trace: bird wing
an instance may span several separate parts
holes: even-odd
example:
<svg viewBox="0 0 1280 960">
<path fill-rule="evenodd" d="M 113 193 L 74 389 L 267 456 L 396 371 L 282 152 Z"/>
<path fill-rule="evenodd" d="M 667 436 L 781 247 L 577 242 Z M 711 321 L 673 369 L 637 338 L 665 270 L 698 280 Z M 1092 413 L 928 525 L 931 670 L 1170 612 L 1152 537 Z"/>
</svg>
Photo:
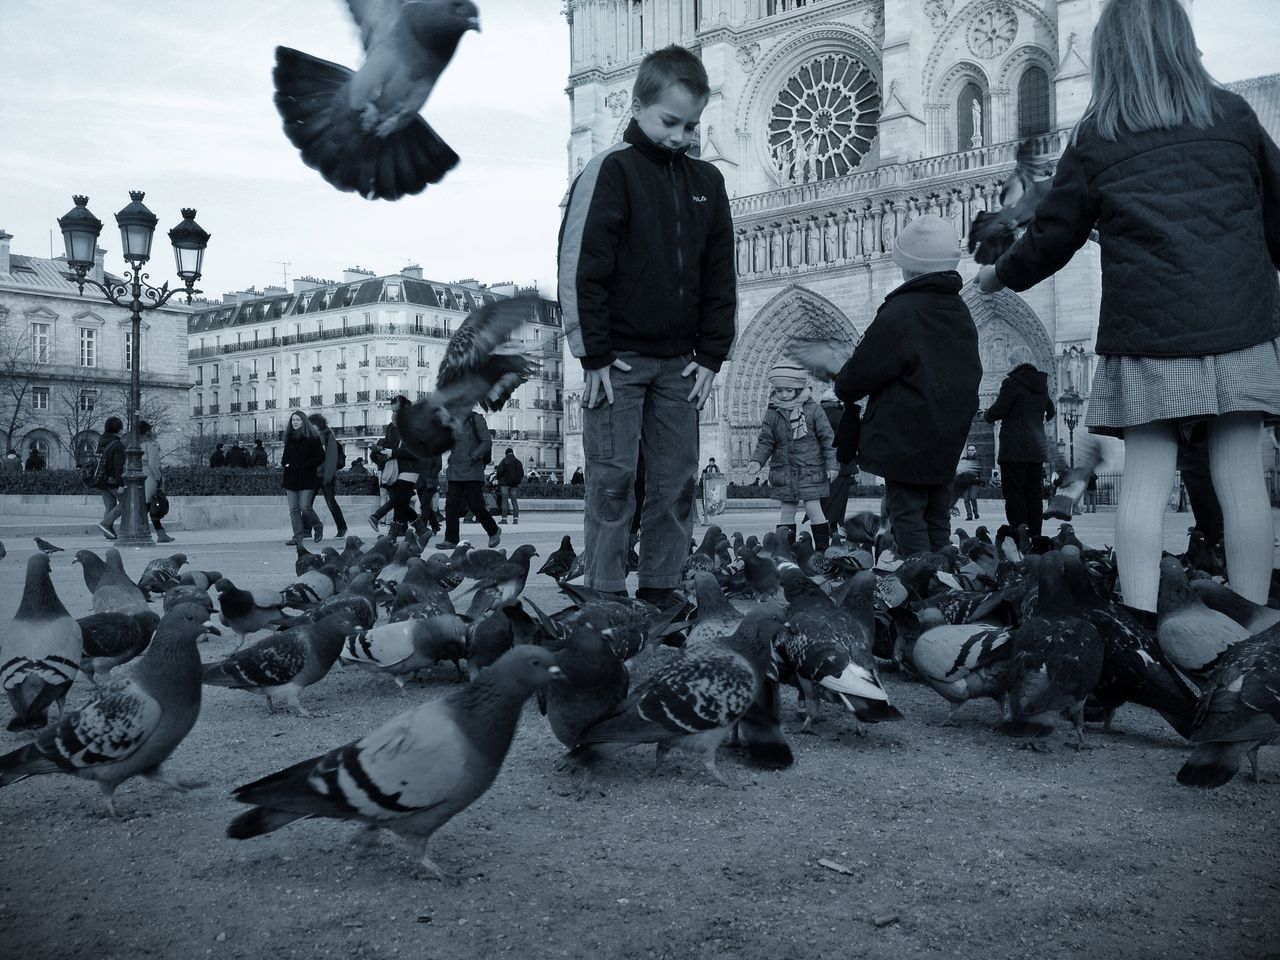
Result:
<svg viewBox="0 0 1280 960">
<path fill-rule="evenodd" d="M 290 683 L 305 666 L 307 657 L 307 644 L 301 631 L 295 629 L 273 635 L 231 655 L 219 663 L 210 664 L 204 669 L 203 684 L 243 689 L 278 686 Z"/>
<path fill-rule="evenodd" d="M 438 371 L 436 402 L 456 417 L 462 417 L 478 403 L 490 410 L 499 409 L 519 385 L 526 381 L 537 366 L 526 357 L 523 346 L 507 343 L 520 324 L 535 317 L 538 301 L 534 296 L 522 295 L 486 304 L 472 311 L 462 325 L 451 337 Z"/>
<path fill-rule="evenodd" d="M 340 655 L 344 662 L 362 663 L 383 668 L 394 666 L 413 656 L 415 649 L 413 643 L 413 628 L 409 620 L 383 625 L 370 630 L 358 630 L 345 639 Z"/>
<path fill-rule="evenodd" d="M 361 43 L 366 51 L 386 38 L 396 26 L 402 8 L 413 0 L 347 0 L 349 12 L 360 30 Z"/>
<path fill-rule="evenodd" d="M 789 357 L 807 369 L 817 378 L 824 381 L 831 381 L 853 354 L 854 348 L 853 342 L 831 339 L 810 340 L 804 339 L 792 339 L 785 349 Z"/>
<path fill-rule="evenodd" d="M 39 752 L 62 769 L 75 772 L 103 764 L 119 762 L 136 752 L 159 725 L 163 711 L 159 703 L 134 680 L 120 678 L 109 682 L 103 689 L 103 694 L 80 709 L 62 715 L 56 725 L 46 728 L 35 743 Z"/>
</svg>

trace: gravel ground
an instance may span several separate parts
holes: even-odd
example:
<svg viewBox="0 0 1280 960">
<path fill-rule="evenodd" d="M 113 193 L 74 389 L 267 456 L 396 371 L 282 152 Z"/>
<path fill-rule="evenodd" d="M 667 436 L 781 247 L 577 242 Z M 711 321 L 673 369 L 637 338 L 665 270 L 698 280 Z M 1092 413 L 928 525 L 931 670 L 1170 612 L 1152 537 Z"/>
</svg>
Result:
<svg viewBox="0 0 1280 960">
<path fill-rule="evenodd" d="M 1022 751 L 991 732 L 997 709 L 990 701 L 968 706 L 957 729 L 937 727 L 948 707 L 928 689 L 887 674 L 886 685 L 906 719 L 854 737 L 852 724 L 830 708 L 812 736 L 790 732 L 798 763 L 783 773 L 754 771 L 728 750 L 720 765 L 735 787 L 719 787 L 687 757 L 652 775 L 652 751 L 632 750 L 602 768 L 596 793 L 582 799 L 553 763 L 562 750 L 531 703 L 495 787 L 435 835 L 435 860 L 468 876 L 449 886 L 427 878 L 405 847 L 390 837 L 364 853 L 350 845 L 351 825 L 307 821 L 247 842 L 228 841 L 222 831 L 241 806 L 228 799 L 232 787 L 352 739 L 413 704 L 455 689 L 451 665 L 400 695 L 388 679 L 339 668 L 303 696 L 323 717 L 268 716 L 261 699 L 207 687 L 200 720 L 171 763 L 180 776 L 210 780 L 211 787 L 183 796 L 142 780 L 122 787 L 117 804 L 133 818 L 120 824 L 103 818 L 96 786 L 64 777 L 40 777 L 0 790 L 0 958 L 362 957 L 601 957 L 758 960 L 798 957 L 942 958 L 1181 957 L 1280 958 L 1280 786 L 1237 779 L 1216 792 L 1190 791 L 1173 780 L 1187 748 L 1156 715 L 1122 709 L 1111 736 L 1091 729 L 1092 750 L 1077 754 L 1059 733 L 1048 755 Z M 282 530 L 261 534 L 189 534 L 179 544 L 195 565 L 255 583 L 288 583 L 293 559 Z M 88 612 L 88 595 L 70 555 L 86 541 L 68 541 L 54 563 L 55 584 L 73 616 Z M 580 516 L 530 517 L 507 540 L 533 542 L 545 556 L 563 532 L 580 530 Z M 8 622 L 19 600 L 28 543 L 7 543 L 11 556 L 0 565 L 0 625 Z M 1105 541 L 1106 514 L 1075 524 L 1086 543 Z M 731 514 L 728 525 L 761 532 L 771 517 Z M 1169 516 L 1170 545 L 1185 538 L 1186 517 Z M 131 551 L 125 564 L 135 577 L 152 552 Z M 233 646 L 230 638 L 201 646 L 210 661 Z M 536 584 L 534 601 L 558 606 L 553 589 Z M 0 751 L 18 747 L 27 736 L 0 732 Z M 1276 749 L 1262 751 L 1263 771 L 1280 768 Z M 89 685 L 77 683 L 68 706 L 84 703 Z"/>
</svg>

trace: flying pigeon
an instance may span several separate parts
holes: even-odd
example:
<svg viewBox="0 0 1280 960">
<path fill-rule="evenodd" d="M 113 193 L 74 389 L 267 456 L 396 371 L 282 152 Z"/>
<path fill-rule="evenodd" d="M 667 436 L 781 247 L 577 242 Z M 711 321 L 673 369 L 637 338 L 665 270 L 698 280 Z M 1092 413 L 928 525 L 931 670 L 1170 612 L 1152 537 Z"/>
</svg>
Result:
<svg viewBox="0 0 1280 960">
<path fill-rule="evenodd" d="M 102 687 L 96 697 L 79 709 L 62 715 L 56 723 L 46 728 L 34 742 L 0 758 L 0 787 L 36 775 L 61 772 L 100 783 L 108 813 L 117 818 L 113 793 L 127 778 L 142 775 L 178 790 L 191 790 L 204 784 L 182 780 L 164 769 L 164 764 L 196 723 L 201 701 L 200 662 L 195 643 L 203 631 L 207 612 L 197 605 L 183 605 L 164 616 L 147 651 Z"/>
<path fill-rule="evenodd" d="M 532 375 L 537 366 L 527 358 L 524 348 L 507 340 L 536 308 L 537 300 L 528 294 L 489 303 L 473 310 L 450 339 L 438 371 L 435 391 L 410 405 L 396 408 L 395 421 L 405 447 L 417 457 L 432 457 L 452 449 L 455 430 L 460 429 L 462 421 L 478 403 L 489 412 L 500 410 L 514 391 Z"/>
<path fill-rule="evenodd" d="M 80 627 L 63 606 L 51 581 L 49 556 L 41 551 L 28 558 L 24 590 L 19 607 L 0 644 L 0 684 L 6 693 L 15 714 L 8 724 L 8 730 L 37 729 L 45 725 L 49 705 L 56 703 L 60 710 L 79 669 L 82 645 Z"/>
<path fill-rule="evenodd" d="M 985 265 L 994 264 L 1003 253 L 1010 248 L 1033 218 L 1037 207 L 1049 191 L 1053 179 L 1045 173 L 1045 163 L 1034 156 L 1035 140 L 1029 139 L 1021 142 L 1016 155 L 1016 166 L 1004 183 L 1000 195 L 1000 209 L 996 212 L 981 211 L 976 214 L 969 231 L 968 250 L 977 263 Z"/>
<path fill-rule="evenodd" d="M 297 820 L 319 817 L 358 821 L 371 830 L 386 829 L 420 844 L 420 863 L 442 881 L 447 875 L 429 858 L 428 839 L 441 826 L 482 796 L 495 780 L 512 741 L 525 702 L 533 692 L 561 674 L 550 653 L 537 646 L 527 645 L 511 650 L 468 685 L 401 714 L 367 736 L 236 789 L 232 797 L 255 808 L 233 819 L 226 834 L 238 840 L 269 833 Z"/>
<path fill-rule="evenodd" d="M 303 160 L 340 191 L 355 191 L 367 199 L 394 199 L 421 191 L 430 183 L 437 183 L 459 161 L 457 156 L 419 114 L 466 31 L 479 29 L 478 9 L 468 0 L 347 0 L 360 31 L 366 59 L 358 72 L 281 45 L 276 49 L 275 102 L 289 140 L 300 150 Z"/>
</svg>

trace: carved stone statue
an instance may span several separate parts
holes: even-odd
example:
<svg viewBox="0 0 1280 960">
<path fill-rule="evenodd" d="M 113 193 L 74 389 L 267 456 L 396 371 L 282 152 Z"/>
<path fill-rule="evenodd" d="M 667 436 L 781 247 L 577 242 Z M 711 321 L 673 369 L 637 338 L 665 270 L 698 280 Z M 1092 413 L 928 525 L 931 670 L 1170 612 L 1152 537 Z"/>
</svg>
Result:
<svg viewBox="0 0 1280 960">
<path fill-rule="evenodd" d="M 794 170 L 795 158 L 789 143 L 780 143 L 773 148 L 772 155 L 780 186 L 789 186 L 795 182 Z"/>
<path fill-rule="evenodd" d="M 971 102 L 971 112 L 973 133 L 971 139 L 971 147 L 975 148 L 983 146 L 982 127 L 982 108 L 979 100 L 975 97 Z"/>
<path fill-rule="evenodd" d="M 803 155 L 803 181 L 809 183 L 814 183 L 818 178 L 818 149 L 816 137 L 810 137 L 804 146 Z"/>
<path fill-rule="evenodd" d="M 829 262 L 840 260 L 840 231 L 834 214 L 828 214 L 825 227 L 825 244 L 824 259 Z"/>
<path fill-rule="evenodd" d="M 782 269 L 785 265 L 784 247 L 782 233 L 783 228 L 779 225 L 770 230 L 771 262 L 771 268 L 776 271 Z"/>
<path fill-rule="evenodd" d="M 806 226 L 806 262 L 811 265 L 822 263 L 822 239 L 819 222 L 816 217 L 809 217 Z"/>
</svg>

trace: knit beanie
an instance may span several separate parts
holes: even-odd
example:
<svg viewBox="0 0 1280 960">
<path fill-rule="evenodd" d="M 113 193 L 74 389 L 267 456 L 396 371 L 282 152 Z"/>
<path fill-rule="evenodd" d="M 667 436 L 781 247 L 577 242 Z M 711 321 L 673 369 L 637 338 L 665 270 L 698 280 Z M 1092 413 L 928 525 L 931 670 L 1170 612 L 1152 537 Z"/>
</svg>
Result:
<svg viewBox="0 0 1280 960">
<path fill-rule="evenodd" d="M 791 388 L 802 389 L 807 386 L 809 377 L 806 368 L 791 360 L 785 358 L 778 361 L 769 371 L 768 378 L 773 388 Z"/>
<path fill-rule="evenodd" d="M 894 243 L 893 260 L 902 269 L 915 274 L 955 270 L 960 258 L 959 242 L 951 222 L 935 215 L 925 215 L 914 218 L 897 237 Z"/>
</svg>

